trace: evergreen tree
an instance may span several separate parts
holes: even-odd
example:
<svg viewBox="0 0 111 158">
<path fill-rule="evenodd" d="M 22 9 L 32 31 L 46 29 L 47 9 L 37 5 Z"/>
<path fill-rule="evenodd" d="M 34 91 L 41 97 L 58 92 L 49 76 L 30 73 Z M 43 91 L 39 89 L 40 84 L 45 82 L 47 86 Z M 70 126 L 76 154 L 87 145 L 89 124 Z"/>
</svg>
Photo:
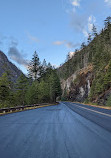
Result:
<svg viewBox="0 0 111 158">
<path fill-rule="evenodd" d="M 8 63 L 5 63 L 2 68 L 3 68 L 4 71 L 7 75 L 8 80 L 10 89 L 13 89 L 14 84 L 13 83 L 12 79 L 13 75 L 7 64 Z"/>
<path fill-rule="evenodd" d="M 108 29 L 111 25 L 111 17 L 110 16 L 108 17 L 104 20 L 105 28 L 106 29 Z"/>
<path fill-rule="evenodd" d="M 44 59 L 42 64 L 45 71 L 47 68 L 47 63 L 45 59 Z"/>
<path fill-rule="evenodd" d="M 92 33 L 93 37 L 96 37 L 97 35 L 97 30 L 94 24 L 93 23 Z"/>
<path fill-rule="evenodd" d="M 104 85 L 106 90 L 110 88 L 111 86 L 111 59 L 109 62 L 107 71 L 105 75 L 104 76 Z M 103 84 L 103 83 L 102 82 L 102 84 Z"/>
<path fill-rule="evenodd" d="M 90 33 L 88 33 L 88 39 L 87 40 L 88 44 L 91 42 L 92 38 Z"/>
<path fill-rule="evenodd" d="M 50 62 L 49 62 L 47 66 L 48 69 L 52 69 L 52 66 Z"/>
<path fill-rule="evenodd" d="M 69 52 L 66 57 L 66 62 L 71 59 L 70 54 Z"/>
<path fill-rule="evenodd" d="M 38 98 L 39 102 L 40 102 L 44 103 L 49 102 L 50 98 L 49 89 L 49 85 L 47 81 L 43 79 L 42 79 L 39 84 L 38 91 L 39 89 Z"/>
<path fill-rule="evenodd" d="M 75 49 L 75 53 L 79 52 L 78 51 L 78 49 Z"/>
<path fill-rule="evenodd" d="M 44 77 L 43 76 L 46 72 L 47 67 L 48 67 L 45 59 L 44 58 L 43 62 L 40 67 L 40 77 Z"/>
<path fill-rule="evenodd" d="M 38 102 L 38 93 L 39 93 L 38 89 L 38 85 L 39 85 L 38 81 L 33 81 L 32 85 L 29 86 L 25 96 L 26 99 L 26 103 L 31 105 L 32 104 L 37 104 Z"/>
<path fill-rule="evenodd" d="M 25 95 L 28 88 L 28 83 L 29 85 L 28 80 L 25 76 L 26 75 L 22 74 L 21 75 L 18 79 L 16 83 L 16 95 L 15 93 L 16 97 L 15 95 L 17 103 L 20 105 L 25 105 Z"/>
<path fill-rule="evenodd" d="M 0 102 L 2 106 L 9 106 L 4 104 L 8 104 L 9 97 L 11 89 L 10 91 L 10 82 L 9 82 L 7 73 L 3 73 L 1 77 L 0 78 Z"/>
<path fill-rule="evenodd" d="M 56 70 L 53 70 L 50 75 L 49 79 L 50 87 L 50 100 L 51 102 L 55 102 L 57 97 L 61 95 L 61 90 L 60 81 L 55 71 Z"/>
<path fill-rule="evenodd" d="M 110 46 L 111 40 L 111 34 L 110 36 L 111 28 L 111 17 L 109 17 L 111 16 L 107 17 L 104 23 L 105 23 L 105 34 L 104 38 L 106 42 L 106 44 L 109 44 Z"/>
<path fill-rule="evenodd" d="M 29 64 L 28 69 L 28 75 L 29 77 L 34 79 L 35 80 L 39 78 L 40 76 L 40 63 L 38 55 L 36 52 L 37 51 L 35 51 L 32 59 Z"/>
<path fill-rule="evenodd" d="M 81 45 L 81 49 L 84 49 L 86 46 L 84 41 Z"/>
</svg>

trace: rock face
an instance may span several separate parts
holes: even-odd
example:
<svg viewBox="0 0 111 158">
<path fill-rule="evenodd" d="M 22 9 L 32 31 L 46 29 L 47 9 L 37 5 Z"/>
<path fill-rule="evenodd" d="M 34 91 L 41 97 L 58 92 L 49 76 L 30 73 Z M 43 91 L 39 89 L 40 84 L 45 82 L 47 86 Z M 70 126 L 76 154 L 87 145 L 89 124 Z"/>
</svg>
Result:
<svg viewBox="0 0 111 158">
<path fill-rule="evenodd" d="M 72 58 L 68 58 L 65 63 L 62 64 L 57 70 L 58 75 L 61 80 L 61 84 L 63 92 L 62 97 L 63 100 L 69 100 L 83 102 L 83 101 L 88 102 L 92 102 L 101 105 L 106 105 L 110 106 L 111 104 L 111 21 L 109 22 L 108 22 L 106 27 L 98 34 L 93 37 L 91 41 L 89 41 L 87 45 L 82 44 L 80 49 L 75 51 L 74 57 L 73 55 Z M 109 17 L 105 20 L 109 19 Z"/>
<path fill-rule="evenodd" d="M 70 77 L 65 81 L 66 80 L 61 80 L 61 85 L 63 92 L 63 97 L 65 94 L 65 92 L 67 92 L 67 96 L 68 100 L 82 102 L 87 98 L 90 92 L 91 84 L 92 86 L 92 81 L 94 77 L 93 74 L 93 70 L 92 72 L 93 68 L 92 65 L 90 65 L 86 67 L 78 71 L 77 71 Z"/>
<path fill-rule="evenodd" d="M 66 94 L 66 99 L 70 100 L 71 101 L 84 102 L 88 97 L 89 96 L 92 84 L 93 84 L 94 76 L 93 66 L 92 65 L 88 65 L 90 66 L 85 67 L 82 69 L 78 71 L 77 71 L 70 77 L 66 80 L 61 80 L 61 85 L 63 93 L 62 92 L 63 99 Z M 93 101 L 94 103 L 98 103 L 100 105 L 105 105 L 108 98 L 111 94 L 111 88 L 109 89 L 101 94 L 102 95 L 98 95 Z"/>
<path fill-rule="evenodd" d="M 16 81 L 17 79 L 22 73 L 15 65 L 10 62 L 5 54 L 1 51 L 0 52 L 0 76 L 7 70 L 9 70 L 11 74 L 11 77 L 13 81 Z"/>
</svg>

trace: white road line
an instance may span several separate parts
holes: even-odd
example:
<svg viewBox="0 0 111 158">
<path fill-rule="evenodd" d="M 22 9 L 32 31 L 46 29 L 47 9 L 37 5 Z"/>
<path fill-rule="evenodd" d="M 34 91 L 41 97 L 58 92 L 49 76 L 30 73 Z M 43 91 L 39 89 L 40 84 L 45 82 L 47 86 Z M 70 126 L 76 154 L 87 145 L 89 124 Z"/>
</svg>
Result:
<svg viewBox="0 0 111 158">
<path fill-rule="evenodd" d="M 84 107 L 80 106 L 76 104 L 74 104 L 70 103 L 73 105 L 87 110 L 92 111 L 96 113 L 98 113 L 102 115 L 104 115 L 110 117 L 111 117 L 111 115 L 109 114 L 108 114 L 94 110 Z"/>
</svg>

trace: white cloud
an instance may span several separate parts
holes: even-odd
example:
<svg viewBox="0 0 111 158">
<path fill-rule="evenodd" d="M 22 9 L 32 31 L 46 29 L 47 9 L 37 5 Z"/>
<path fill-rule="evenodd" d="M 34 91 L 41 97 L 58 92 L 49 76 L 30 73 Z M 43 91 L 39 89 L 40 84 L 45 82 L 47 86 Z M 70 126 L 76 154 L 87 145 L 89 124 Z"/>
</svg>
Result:
<svg viewBox="0 0 111 158">
<path fill-rule="evenodd" d="M 65 47 L 72 49 L 70 48 L 74 48 L 80 45 L 79 43 L 75 43 L 75 44 L 71 42 L 69 42 L 65 40 L 63 41 L 56 41 L 52 43 L 55 45 L 59 45 L 57 46 L 63 45 L 67 46 Z"/>
<path fill-rule="evenodd" d="M 93 26 L 93 24 L 92 23 L 88 23 L 88 29 L 91 33 L 92 32 Z"/>
<path fill-rule="evenodd" d="M 38 43 L 39 41 L 37 37 L 33 36 L 28 32 L 27 33 L 27 37 L 33 42 Z"/>
<path fill-rule="evenodd" d="M 30 39 L 36 43 L 40 42 L 39 41 L 36 37 L 32 36 L 29 36 Z"/>
<path fill-rule="evenodd" d="M 67 48 L 73 48 L 74 46 L 75 45 L 71 42 L 68 42 L 65 44 Z"/>
<path fill-rule="evenodd" d="M 89 15 L 88 22 L 88 28 L 89 32 L 92 32 L 93 26 L 93 25 L 96 21 L 96 18 L 95 17 L 91 15 L 90 17 Z"/>
<path fill-rule="evenodd" d="M 66 41 L 65 45 L 66 47 L 72 49 L 70 48 L 74 48 L 81 45 L 79 44 L 81 43 L 76 43 L 68 42 Z"/>
<path fill-rule="evenodd" d="M 104 0 L 104 2 L 106 2 L 110 7 L 111 5 L 111 0 Z"/>
<path fill-rule="evenodd" d="M 72 17 L 71 25 L 75 31 L 81 33 L 79 32 L 83 32 L 83 30 L 84 30 L 86 25 L 87 19 L 86 15 L 79 13 L 76 12 L 75 14 L 72 14 L 71 19 Z"/>
<path fill-rule="evenodd" d="M 92 32 L 93 26 L 93 25 L 96 21 L 96 18 L 92 15 L 88 17 L 88 22 L 87 26 L 82 30 L 84 31 L 82 31 L 85 37 L 88 38 L 88 33 L 91 32 Z"/>
<path fill-rule="evenodd" d="M 77 10 L 75 9 L 80 7 L 80 1 L 82 0 L 68 0 L 70 5 L 71 6 L 67 9 L 66 10 L 66 11 L 68 14 L 73 13 L 77 12 L 75 11 Z"/>
<path fill-rule="evenodd" d="M 80 15 L 76 12 L 72 17 L 72 23 L 71 24 L 75 31 L 81 33 L 83 33 L 86 38 L 88 37 L 88 33 L 91 32 L 92 32 L 93 24 L 95 24 L 96 20 L 96 18 L 92 15 L 89 16 L 89 17 L 83 14 L 82 16 L 80 13 Z"/>
<path fill-rule="evenodd" d="M 80 0 L 72 0 L 71 4 L 75 7 L 79 7 L 80 5 Z"/>
<path fill-rule="evenodd" d="M 52 43 L 55 45 L 62 45 L 66 42 L 64 41 L 56 41 Z"/>
<path fill-rule="evenodd" d="M 88 37 L 88 30 L 87 32 L 84 28 L 83 33 L 86 38 Z"/>
</svg>

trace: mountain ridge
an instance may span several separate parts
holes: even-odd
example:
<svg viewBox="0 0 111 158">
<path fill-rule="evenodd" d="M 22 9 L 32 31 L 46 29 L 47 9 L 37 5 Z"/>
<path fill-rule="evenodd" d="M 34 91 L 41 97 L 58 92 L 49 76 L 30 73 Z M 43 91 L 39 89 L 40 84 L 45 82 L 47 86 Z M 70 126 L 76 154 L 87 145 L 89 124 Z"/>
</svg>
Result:
<svg viewBox="0 0 111 158">
<path fill-rule="evenodd" d="M 10 62 L 6 55 L 0 50 L 0 76 L 2 76 L 2 74 L 8 70 L 9 72 L 10 70 L 11 75 L 11 79 L 14 81 L 16 81 L 18 77 L 22 74 L 22 71 L 17 68 L 12 62 Z"/>
<path fill-rule="evenodd" d="M 97 32 L 94 32 L 95 30 L 92 32 L 93 36 L 92 40 L 88 41 L 88 44 L 82 43 L 81 46 L 80 50 L 77 50 L 72 58 L 67 60 L 62 66 L 57 69 L 57 72 L 59 77 L 61 81 L 62 91 L 63 89 L 62 98 L 64 100 L 68 100 L 82 102 L 91 102 L 102 105 L 106 105 L 108 100 L 111 95 L 111 17 L 108 17 L 106 22 L 105 20 L 105 28 L 101 30 L 100 34 L 97 34 Z"/>
</svg>

